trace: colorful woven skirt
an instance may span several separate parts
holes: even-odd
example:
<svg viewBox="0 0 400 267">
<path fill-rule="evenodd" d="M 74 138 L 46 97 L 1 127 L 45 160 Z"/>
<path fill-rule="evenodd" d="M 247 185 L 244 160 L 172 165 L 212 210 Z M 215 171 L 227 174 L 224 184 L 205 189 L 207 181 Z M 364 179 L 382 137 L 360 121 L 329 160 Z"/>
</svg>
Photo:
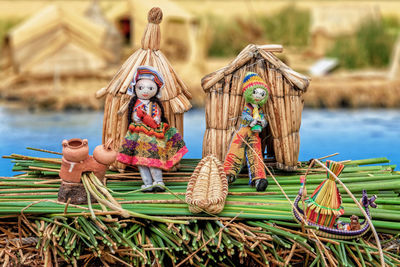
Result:
<svg viewBox="0 0 400 267">
<path fill-rule="evenodd" d="M 118 156 L 117 160 L 128 165 L 139 165 L 159 168 L 164 170 L 168 170 L 178 163 L 188 151 L 188 150 L 182 138 L 175 127 L 170 127 L 163 122 L 156 130 L 142 123 L 131 123 L 128 130 Z"/>
</svg>

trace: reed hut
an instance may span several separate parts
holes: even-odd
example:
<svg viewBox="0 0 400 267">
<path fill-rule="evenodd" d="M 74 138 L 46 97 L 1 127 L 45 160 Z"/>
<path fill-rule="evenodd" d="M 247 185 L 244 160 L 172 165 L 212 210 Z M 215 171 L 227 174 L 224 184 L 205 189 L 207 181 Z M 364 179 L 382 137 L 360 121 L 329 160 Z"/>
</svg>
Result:
<svg viewBox="0 0 400 267">
<path fill-rule="evenodd" d="M 160 28 L 160 24 L 163 15 L 160 8 L 152 8 L 148 14 L 148 24 L 142 38 L 141 48 L 135 51 L 124 63 L 107 86 L 99 90 L 95 95 L 99 98 L 106 95 L 103 125 L 103 144 L 111 138 L 113 141 L 114 149 L 119 149 L 128 128 L 126 112 L 128 108 L 129 101 L 131 96 L 126 94 L 128 86 L 132 79 L 137 67 L 141 65 L 145 65 L 152 66 L 163 74 L 165 82 L 161 99 L 165 112 L 166 117 L 170 125 L 177 128 L 182 135 L 183 133 L 183 118 L 184 112 L 188 111 L 191 107 L 190 99 L 191 95 L 183 81 L 178 76 L 164 54 L 159 50 L 161 37 Z M 125 168 L 123 164 L 116 162 L 112 165 L 121 170 Z"/>
<path fill-rule="evenodd" d="M 108 66 L 115 58 L 115 54 L 104 45 L 106 38 L 107 29 L 103 26 L 99 25 L 69 9 L 63 8 L 57 5 L 49 5 L 9 31 L 5 38 L 5 44 L 4 51 L 7 58 L 7 66 L 12 68 L 14 74 L 25 77 L 52 77 L 56 75 L 63 76 L 70 76 L 72 75 L 83 76 L 94 74 Z"/>
<path fill-rule="evenodd" d="M 163 24 L 160 26 L 163 33 L 161 40 L 161 45 L 167 57 L 176 61 L 186 62 L 195 60 L 199 47 L 198 42 L 202 41 L 198 39 L 199 29 L 199 20 L 193 15 L 172 1 L 168 0 L 159 1 L 155 0 L 127 0 L 116 5 L 107 12 L 107 18 L 117 24 L 125 37 L 125 42 L 130 44 L 133 47 L 137 48 L 142 36 L 141 37 L 142 30 L 147 25 L 146 11 L 155 6 L 160 7 L 163 11 Z"/>
<path fill-rule="evenodd" d="M 278 168 L 289 171 L 296 169 L 299 153 L 300 138 L 299 133 L 303 103 L 302 95 L 306 92 L 309 82 L 308 78 L 292 70 L 275 56 L 273 52 L 282 52 L 282 47 L 278 45 L 269 45 L 259 46 L 250 44 L 228 65 L 202 78 L 202 87 L 207 95 L 205 103 L 206 107 L 206 130 L 203 142 L 203 156 L 213 154 L 223 161 L 228 150 L 232 138 L 240 123 L 241 113 L 245 103 L 242 94 L 242 82 L 246 72 L 250 71 L 258 73 L 267 83 L 271 89 L 271 93 L 267 102 L 263 109 L 267 117 L 268 125 L 261 134 L 263 146 L 267 148 L 267 156 L 274 162 Z"/>
</svg>

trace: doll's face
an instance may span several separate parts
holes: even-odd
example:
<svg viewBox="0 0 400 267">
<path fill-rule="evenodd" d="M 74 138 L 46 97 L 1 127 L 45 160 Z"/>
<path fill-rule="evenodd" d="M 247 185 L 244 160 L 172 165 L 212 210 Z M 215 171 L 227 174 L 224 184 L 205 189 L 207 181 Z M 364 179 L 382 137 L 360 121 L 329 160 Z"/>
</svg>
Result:
<svg viewBox="0 0 400 267">
<path fill-rule="evenodd" d="M 252 94 L 252 96 L 255 102 L 257 103 L 264 99 L 267 95 L 266 91 L 260 88 L 256 88 L 256 90 L 255 88 Z"/>
<path fill-rule="evenodd" d="M 268 98 L 268 91 L 262 88 L 256 88 L 254 89 L 247 89 L 244 93 L 245 102 L 247 103 L 256 104 L 260 106 L 264 105 Z"/>
<path fill-rule="evenodd" d="M 147 79 L 141 79 L 136 82 L 135 89 L 136 94 L 139 99 L 142 99 L 147 100 L 151 98 L 157 94 L 157 86 L 155 82 L 151 80 Z"/>
</svg>

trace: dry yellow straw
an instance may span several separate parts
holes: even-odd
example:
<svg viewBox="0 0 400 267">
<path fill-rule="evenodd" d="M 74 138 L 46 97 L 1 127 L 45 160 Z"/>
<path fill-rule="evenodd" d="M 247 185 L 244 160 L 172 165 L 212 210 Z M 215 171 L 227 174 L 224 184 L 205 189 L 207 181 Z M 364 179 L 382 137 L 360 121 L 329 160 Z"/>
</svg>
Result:
<svg viewBox="0 0 400 267">
<path fill-rule="evenodd" d="M 320 189 L 319 193 L 316 197 L 314 201 L 320 205 L 320 206 L 313 206 L 314 210 L 322 214 L 329 215 L 333 214 L 336 216 L 340 215 L 340 211 L 334 209 L 339 209 L 341 204 L 340 201 L 340 197 L 338 200 L 337 193 L 337 188 L 334 176 L 333 177 L 330 173 L 326 173 L 328 178 Z M 342 171 L 344 166 L 336 162 L 328 161 L 327 165 L 330 170 L 337 175 Z M 324 209 L 320 207 L 321 206 L 326 207 L 331 209 Z"/>
<path fill-rule="evenodd" d="M 382 249 L 380 241 L 377 233 L 370 218 L 357 200 L 351 192 L 339 178 L 328 168 L 317 159 L 314 159 L 315 163 L 316 162 L 328 171 L 345 190 L 349 196 L 350 196 L 361 211 L 366 219 L 370 225 L 372 231 L 376 240 L 377 245 L 380 256 L 381 266 L 385 266 L 384 258 Z"/>
</svg>

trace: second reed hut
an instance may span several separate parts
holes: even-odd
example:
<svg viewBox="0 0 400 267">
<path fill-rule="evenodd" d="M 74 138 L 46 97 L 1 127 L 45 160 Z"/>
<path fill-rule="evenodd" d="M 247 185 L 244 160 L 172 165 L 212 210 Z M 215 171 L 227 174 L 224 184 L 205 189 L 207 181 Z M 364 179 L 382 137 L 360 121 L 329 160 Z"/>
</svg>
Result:
<svg viewBox="0 0 400 267">
<path fill-rule="evenodd" d="M 242 94 L 242 81 L 247 71 L 257 72 L 267 83 L 272 90 L 267 103 L 263 108 L 268 121 L 268 126 L 261 134 L 263 148 L 267 147 L 267 157 L 276 163 L 277 168 L 289 171 L 295 170 L 298 161 L 300 141 L 299 132 L 301 121 L 301 115 L 303 107 L 303 100 L 302 96 L 306 91 L 309 84 L 309 78 L 292 70 L 275 56 L 272 52 L 281 52 L 282 47 L 277 45 L 256 46 L 251 44 L 246 47 L 230 64 L 202 78 L 202 86 L 206 94 L 206 130 L 203 143 L 203 156 L 213 154 L 223 161 L 228 150 L 232 137 L 240 125 L 242 109 L 245 103 Z"/>
</svg>

